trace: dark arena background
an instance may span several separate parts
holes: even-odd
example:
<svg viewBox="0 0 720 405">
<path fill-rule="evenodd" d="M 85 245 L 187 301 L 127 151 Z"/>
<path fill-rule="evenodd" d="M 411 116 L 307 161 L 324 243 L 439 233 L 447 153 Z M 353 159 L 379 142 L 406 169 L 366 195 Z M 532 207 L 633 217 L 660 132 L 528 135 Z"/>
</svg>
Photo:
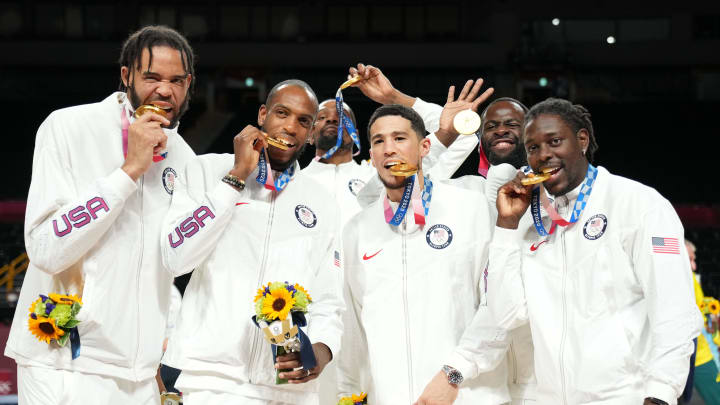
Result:
<svg viewBox="0 0 720 405">
<path fill-rule="evenodd" d="M 595 161 L 611 171 L 654 187 L 672 202 L 684 223 L 687 237 L 697 245 L 698 266 L 705 295 L 720 297 L 720 172 L 718 168 L 718 118 L 720 114 L 720 2 L 682 2 L 665 9 L 654 1 L 590 1 L 524 2 L 512 0 L 470 1 L 311 1 L 307 2 L 205 1 L 148 2 L 132 1 L 0 1 L 0 113 L 2 128 L 0 207 L 0 339 L 4 345 L 27 263 L 23 238 L 25 201 L 30 181 L 36 129 L 51 111 L 68 106 L 100 101 L 119 87 L 119 48 L 129 33 L 146 24 L 166 24 L 185 34 L 196 51 L 196 88 L 179 130 L 197 153 L 232 153 L 232 137 L 246 125 L 256 123 L 257 109 L 274 83 L 295 77 L 310 83 L 320 99 L 331 98 L 353 64 L 361 62 L 380 67 L 397 89 L 443 105 L 449 85 L 462 86 L 467 79 L 484 78 L 487 86 L 495 87 L 495 96 L 515 97 L 529 106 L 550 96 L 563 97 L 586 106 L 591 113 L 599 148 Z M 355 89 L 347 89 L 343 94 L 357 116 L 363 147 L 360 158 L 368 159 L 365 131 L 368 118 L 377 105 Z M 14 361 L 4 357 L 0 362 L 0 404 L 13 403 L 16 390 Z M 473 152 L 455 176 L 475 173 L 479 156 Z M 303 166 L 314 156 L 310 147 L 300 159 Z M 188 276 L 175 280 L 182 291 Z"/>
</svg>

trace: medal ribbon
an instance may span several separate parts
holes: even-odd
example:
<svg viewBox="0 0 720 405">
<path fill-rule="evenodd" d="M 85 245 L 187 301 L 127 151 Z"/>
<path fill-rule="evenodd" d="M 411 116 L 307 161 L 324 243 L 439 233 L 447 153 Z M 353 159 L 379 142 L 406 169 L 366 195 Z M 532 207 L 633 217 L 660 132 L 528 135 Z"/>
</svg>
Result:
<svg viewBox="0 0 720 405">
<path fill-rule="evenodd" d="M 295 165 L 293 164 L 282 172 L 278 177 L 279 178 L 273 180 L 273 176 L 271 167 L 269 163 L 269 160 L 266 156 L 266 151 L 264 147 L 260 152 L 258 164 L 258 174 L 256 178 L 256 181 L 261 184 L 267 189 L 274 191 L 281 192 L 288 184 L 295 172 Z"/>
<path fill-rule="evenodd" d="M 125 158 L 127 158 L 128 142 L 128 129 L 130 124 L 129 120 L 127 116 L 127 112 L 125 106 L 121 112 L 121 122 L 122 136 L 123 154 Z M 167 156 L 167 151 L 159 155 L 153 155 L 153 162 L 158 162 L 164 160 Z"/>
<path fill-rule="evenodd" d="M 338 89 L 336 93 L 336 108 L 339 119 L 336 144 L 333 147 L 320 157 L 315 159 L 326 159 L 332 156 L 339 148 L 342 144 L 343 136 L 343 131 L 346 129 L 357 147 L 357 151 L 352 155 L 354 156 L 360 154 L 361 145 L 357 131 L 352 121 L 344 115 L 342 90 Z"/>
<path fill-rule="evenodd" d="M 588 169 L 576 201 L 574 205 L 571 217 L 569 221 L 565 220 L 555 209 L 550 203 L 544 192 L 539 189 L 543 186 L 539 185 L 534 188 L 532 193 L 531 212 L 536 230 L 540 236 L 547 236 L 553 233 L 557 225 L 564 227 L 568 226 L 578 221 L 581 216 L 583 211 L 586 206 L 590 196 L 594 182 L 597 177 L 598 170 L 592 165 L 588 163 Z M 540 213 L 540 200 L 544 208 L 552 220 L 552 225 L 549 233 L 545 230 Z"/>
<path fill-rule="evenodd" d="M 393 212 L 386 194 L 384 198 L 384 210 L 385 218 L 387 223 L 396 226 L 400 225 L 407 211 L 409 205 L 412 205 L 416 225 L 423 225 L 426 223 L 425 218 L 429 212 L 429 206 L 432 196 L 432 190 L 433 184 L 426 176 L 424 179 L 424 188 L 422 193 L 417 185 L 417 175 L 413 175 L 407 180 L 401 200 L 398 206 L 397 211 Z"/>
</svg>

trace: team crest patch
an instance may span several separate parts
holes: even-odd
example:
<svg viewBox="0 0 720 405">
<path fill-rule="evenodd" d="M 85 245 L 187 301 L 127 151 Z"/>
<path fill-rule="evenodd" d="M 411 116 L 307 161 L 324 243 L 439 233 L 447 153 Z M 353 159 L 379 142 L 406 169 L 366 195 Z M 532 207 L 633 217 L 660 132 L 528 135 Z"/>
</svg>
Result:
<svg viewBox="0 0 720 405">
<path fill-rule="evenodd" d="M 317 217 L 311 209 L 304 205 L 297 205 L 295 208 L 295 215 L 297 219 L 300 224 L 307 228 L 311 228 L 315 226 L 317 222 Z"/>
<path fill-rule="evenodd" d="M 359 179 L 351 179 L 348 183 L 348 187 L 350 191 L 353 195 L 357 196 L 360 191 L 366 184 L 365 182 Z"/>
<path fill-rule="evenodd" d="M 601 214 L 596 214 L 586 221 L 583 227 L 583 231 L 584 237 L 590 240 L 595 240 L 601 237 L 604 233 L 606 229 L 607 225 L 607 219 L 605 215 Z"/>
<path fill-rule="evenodd" d="M 174 183 L 177 175 L 174 169 L 170 167 L 164 169 L 162 176 L 162 182 L 165 189 L 167 193 L 172 195 L 174 190 Z"/>
<path fill-rule="evenodd" d="M 451 243 L 453 239 L 453 235 L 451 230 L 448 226 L 441 224 L 436 224 L 429 228 L 426 234 L 426 240 L 429 246 L 435 249 L 444 249 Z"/>
</svg>

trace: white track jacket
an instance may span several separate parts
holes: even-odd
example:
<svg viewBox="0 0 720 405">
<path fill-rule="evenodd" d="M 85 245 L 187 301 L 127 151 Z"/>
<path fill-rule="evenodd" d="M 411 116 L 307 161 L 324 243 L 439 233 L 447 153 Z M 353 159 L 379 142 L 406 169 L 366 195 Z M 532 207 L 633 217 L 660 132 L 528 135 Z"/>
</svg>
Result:
<svg viewBox="0 0 720 405">
<path fill-rule="evenodd" d="M 350 321 L 346 326 L 343 341 L 359 340 L 368 353 L 357 353 L 349 358 L 350 364 L 340 364 L 340 392 L 359 392 L 363 387 L 357 386 L 358 374 L 369 366 L 374 388 L 370 393 L 372 403 L 380 405 L 410 404 L 416 400 L 434 375 L 446 364 L 456 367 L 465 377 L 456 404 L 501 404 L 509 401 L 504 369 L 479 375 L 477 363 L 466 359 L 475 356 L 476 361 L 483 355 L 489 370 L 502 361 L 505 354 L 504 350 L 481 351 L 472 355 L 462 352 L 461 339 L 477 339 L 493 344 L 503 341 L 503 331 L 496 328 L 485 303 L 485 274 L 491 227 L 485 195 L 435 182 L 426 223 L 422 228 L 415 224 L 411 209 L 399 227 L 388 225 L 384 219 L 382 198 L 355 216 L 345 228 L 343 235 L 346 296 Z M 366 359 L 370 364 L 359 363 L 357 359 Z"/>
<path fill-rule="evenodd" d="M 683 228 L 672 206 L 653 189 L 628 179 L 611 174 L 601 166 L 587 204 L 578 222 L 565 228 L 558 226 L 554 234 L 540 238 L 527 211 L 517 231 L 496 227 L 490 254 L 489 306 L 500 325 L 512 329 L 529 321 L 535 348 L 535 362 L 538 382 L 537 399 L 540 404 L 641 404 L 645 397 L 654 397 L 673 404 L 682 391 L 689 371 L 689 358 L 693 351 L 692 339 L 699 334 L 702 322 L 694 299 L 687 254 L 683 245 Z M 568 194 L 555 199 L 560 214 L 568 218 L 580 190 L 580 186 Z M 543 215 L 547 229 L 549 220 Z"/>
<path fill-rule="evenodd" d="M 176 276 L 195 269 L 184 295 L 180 318 L 171 338 L 163 363 L 183 370 L 177 385 L 180 389 L 217 391 L 296 404 L 313 404 L 317 402 L 317 381 L 299 385 L 276 385 L 270 345 L 250 318 L 254 315 L 254 297 L 259 286 L 276 281 L 299 283 L 307 289 L 313 300 L 309 309 L 307 333 L 313 343 L 323 342 L 336 356 L 339 351 L 342 328 L 340 317 L 343 307 L 340 284 L 341 270 L 335 260 L 337 219 L 335 202 L 320 185 L 297 170 L 284 190 L 279 193 L 268 190 L 255 181 L 257 170 L 247 178 L 245 190 L 239 192 L 220 180 L 233 166 L 235 157 L 231 154 L 201 156 L 189 164 L 177 185 L 171 208 L 166 218 L 161 243 L 164 264 Z"/>
<path fill-rule="evenodd" d="M 166 130 L 168 158 L 156 163 L 135 183 L 120 168 L 124 162 L 121 128 L 122 106 L 129 106 L 123 93 L 117 92 L 98 103 L 67 108 L 53 112 L 38 129 L 25 222 L 25 243 L 30 262 L 23 284 L 5 354 L 21 365 L 31 365 L 105 375 L 135 381 L 147 380 L 155 375 L 162 353 L 162 346 L 171 297 L 172 276 L 162 268 L 158 243 L 162 219 L 169 205 L 177 172 L 195 155 L 175 130 Z M 78 327 L 81 340 L 80 357 L 72 361 L 69 347 L 62 348 L 40 342 L 27 330 L 28 308 L 39 294 L 64 293 L 81 295 L 84 305 L 78 316 L 82 321 Z"/>
</svg>

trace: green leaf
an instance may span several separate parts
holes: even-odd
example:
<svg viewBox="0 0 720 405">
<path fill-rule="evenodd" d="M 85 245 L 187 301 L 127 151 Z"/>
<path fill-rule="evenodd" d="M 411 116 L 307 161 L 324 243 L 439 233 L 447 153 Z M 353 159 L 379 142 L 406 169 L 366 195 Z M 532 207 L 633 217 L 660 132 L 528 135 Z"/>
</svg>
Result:
<svg viewBox="0 0 720 405">
<path fill-rule="evenodd" d="M 79 320 L 75 319 L 71 319 L 62 327 L 66 328 L 71 329 L 77 326 L 80 322 Z"/>
<path fill-rule="evenodd" d="M 57 343 L 60 345 L 58 346 L 64 347 L 67 342 L 69 338 L 70 334 L 69 332 L 65 332 L 65 334 L 57 340 Z"/>
<path fill-rule="evenodd" d="M 77 315 L 82 307 L 83 306 L 76 302 L 74 302 L 71 307 L 71 312 L 73 316 Z"/>
</svg>

